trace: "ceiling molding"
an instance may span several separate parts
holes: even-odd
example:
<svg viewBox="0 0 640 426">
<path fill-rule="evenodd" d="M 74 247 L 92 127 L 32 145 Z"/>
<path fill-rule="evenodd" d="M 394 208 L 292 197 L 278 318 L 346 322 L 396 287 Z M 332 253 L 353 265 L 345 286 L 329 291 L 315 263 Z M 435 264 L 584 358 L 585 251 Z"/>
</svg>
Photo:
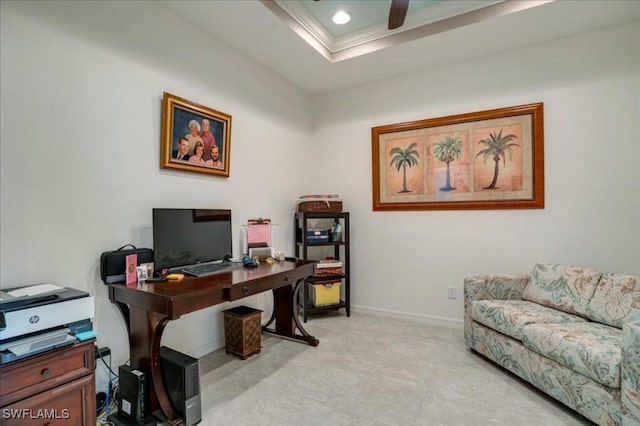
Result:
<svg viewBox="0 0 640 426">
<path fill-rule="evenodd" d="M 261 65 L 311 95 L 320 95 L 365 84 L 484 57 L 566 39 L 569 45 L 572 37 L 629 24 L 631 29 L 621 29 L 619 44 L 637 41 L 638 21 L 640 17 L 640 1 L 612 0 L 568 1 L 556 1 L 492 19 L 476 15 L 466 19 L 479 21 L 470 25 L 462 18 L 458 18 L 458 23 L 467 25 L 448 31 L 445 23 L 432 23 L 428 28 L 410 30 L 436 34 L 401 44 L 391 44 L 397 40 L 381 39 L 372 44 L 389 43 L 389 47 L 373 46 L 377 51 L 348 60 L 337 61 L 340 55 L 354 52 L 332 53 L 299 25 L 300 35 L 286 23 L 287 13 L 277 6 L 272 12 L 264 3 L 254 1 L 155 0 L 189 23 L 206 37 L 212 38 Z M 338 33 L 330 23 L 330 13 L 318 14 L 314 13 L 338 38 Z M 387 11 L 383 8 L 382 13 L 367 22 L 380 22 Z M 354 18 L 355 28 L 365 28 L 367 24 Z M 364 5 L 383 1 L 359 1 Z M 407 25 L 410 18 L 414 12 L 410 11 L 405 21 Z M 397 34 L 392 37 L 413 37 L 408 35 Z M 623 37 L 634 37 L 631 41 Z"/>
<path fill-rule="evenodd" d="M 465 26 L 475 23 L 521 11 L 549 3 L 555 0 L 496 0 L 443 2 L 408 15 L 405 25 L 395 30 L 388 30 L 385 23 L 377 24 L 353 33 L 338 37 L 333 36 L 299 1 L 260 0 L 263 5 L 288 24 L 288 26 L 331 63 L 338 62 L 407 42 Z"/>
<path fill-rule="evenodd" d="M 493 4 L 504 2 L 505 0 L 463 0 L 459 1 L 445 1 L 426 8 L 421 9 L 407 15 L 404 24 L 399 28 L 392 30 L 388 30 L 388 23 L 386 20 L 358 31 L 336 38 L 332 48 L 330 50 L 335 53 L 388 37 L 394 34 L 402 33 L 418 27 L 424 26 L 441 20 L 489 6 Z"/>
<path fill-rule="evenodd" d="M 285 14 L 290 16 L 299 25 L 327 49 L 331 53 L 335 52 L 334 46 L 337 40 L 335 36 L 329 32 L 301 2 L 297 1 L 267 0 L 261 0 L 263 4 L 267 5 L 270 9 L 269 4 L 273 4 L 283 10 Z"/>
<path fill-rule="evenodd" d="M 277 4 L 275 0 L 260 0 L 261 3 L 282 20 L 299 36 L 330 62 L 335 62 L 331 59 L 333 54 L 329 49 L 330 44 L 326 43 L 327 39 L 319 34 L 313 34 L 315 33 L 314 29 L 309 29 L 304 21 L 297 19 Z M 318 27 L 322 27 L 321 26 L 318 22 Z M 313 17 L 313 21 L 317 21 Z"/>
</svg>

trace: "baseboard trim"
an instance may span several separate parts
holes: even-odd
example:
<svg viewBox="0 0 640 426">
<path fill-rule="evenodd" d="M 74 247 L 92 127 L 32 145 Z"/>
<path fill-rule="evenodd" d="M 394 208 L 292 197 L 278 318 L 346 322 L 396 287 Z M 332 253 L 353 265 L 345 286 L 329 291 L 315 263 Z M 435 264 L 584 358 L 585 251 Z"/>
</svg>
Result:
<svg viewBox="0 0 640 426">
<path fill-rule="evenodd" d="M 459 329 L 463 329 L 463 320 L 437 316 L 402 312 L 370 307 L 356 306 L 352 305 L 351 309 L 353 313 L 359 313 L 375 316 L 410 321 Z M 217 350 L 225 346 L 224 336 L 210 343 L 192 350 L 187 354 L 195 358 L 199 358 Z"/>
<path fill-rule="evenodd" d="M 464 322 L 460 319 L 449 318 L 430 315 L 410 313 L 377 308 L 358 306 L 352 306 L 352 310 L 356 313 L 370 314 L 376 316 L 410 321 L 442 326 L 459 329 L 463 329 Z"/>
<path fill-rule="evenodd" d="M 199 358 L 217 350 L 225 346 L 224 337 L 222 337 L 206 345 L 197 348 L 193 350 L 188 352 L 188 356 L 189 355 L 195 358 Z"/>
</svg>

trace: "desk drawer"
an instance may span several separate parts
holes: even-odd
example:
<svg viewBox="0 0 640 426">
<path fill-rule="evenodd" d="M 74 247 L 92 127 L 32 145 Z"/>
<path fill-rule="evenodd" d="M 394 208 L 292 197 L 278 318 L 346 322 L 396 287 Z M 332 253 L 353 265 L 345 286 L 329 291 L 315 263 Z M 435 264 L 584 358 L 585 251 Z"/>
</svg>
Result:
<svg viewBox="0 0 640 426">
<path fill-rule="evenodd" d="M 51 388 L 86 375 L 93 374 L 95 361 L 93 348 L 94 342 L 90 341 L 54 351 L 47 354 L 9 364 L 0 368 L 2 379 L 0 383 L 0 407 L 23 398 Z"/>
<path fill-rule="evenodd" d="M 297 276 L 296 271 L 286 271 L 272 276 L 267 279 L 261 279 L 254 281 L 249 280 L 247 282 L 232 286 L 229 290 L 229 300 L 232 301 L 286 285 L 290 285 L 296 282 Z"/>
</svg>

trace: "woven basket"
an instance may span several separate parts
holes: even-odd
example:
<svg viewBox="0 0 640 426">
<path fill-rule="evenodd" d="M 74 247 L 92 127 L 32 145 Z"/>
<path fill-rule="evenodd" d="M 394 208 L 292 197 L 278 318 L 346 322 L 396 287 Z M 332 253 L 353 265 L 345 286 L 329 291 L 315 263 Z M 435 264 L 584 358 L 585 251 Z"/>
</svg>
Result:
<svg viewBox="0 0 640 426">
<path fill-rule="evenodd" d="M 342 201 L 322 200 L 316 200 L 312 201 L 306 201 L 300 202 L 297 206 L 298 212 L 331 212 L 333 213 L 342 212 Z"/>
<path fill-rule="evenodd" d="M 225 348 L 227 353 L 232 353 L 239 356 L 243 360 L 249 356 L 261 352 L 261 315 L 263 311 L 245 306 L 238 306 L 224 311 L 224 316 Z"/>
</svg>

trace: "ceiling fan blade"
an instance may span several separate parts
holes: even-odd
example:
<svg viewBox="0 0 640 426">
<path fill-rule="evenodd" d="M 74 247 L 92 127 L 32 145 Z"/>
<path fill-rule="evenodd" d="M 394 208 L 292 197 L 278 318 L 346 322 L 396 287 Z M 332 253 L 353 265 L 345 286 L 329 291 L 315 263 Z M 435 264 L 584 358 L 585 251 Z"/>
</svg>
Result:
<svg viewBox="0 0 640 426">
<path fill-rule="evenodd" d="M 408 9 L 409 4 L 409 0 L 392 0 L 390 8 L 388 24 L 388 29 L 390 30 L 398 28 L 402 26 L 404 22 Z"/>
</svg>

